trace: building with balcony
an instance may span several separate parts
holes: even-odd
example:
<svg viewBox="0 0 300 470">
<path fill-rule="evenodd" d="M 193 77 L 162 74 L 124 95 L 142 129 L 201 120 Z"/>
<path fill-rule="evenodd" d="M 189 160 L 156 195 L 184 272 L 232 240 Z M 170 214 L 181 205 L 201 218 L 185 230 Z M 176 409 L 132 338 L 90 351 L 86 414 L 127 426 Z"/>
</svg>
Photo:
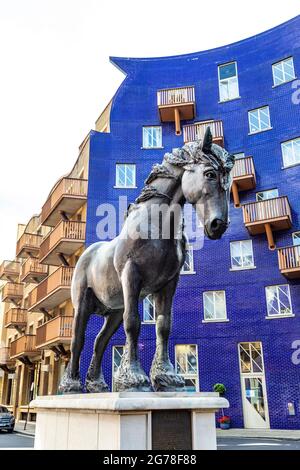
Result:
<svg viewBox="0 0 300 470">
<path fill-rule="evenodd" d="M 128 202 L 135 201 L 153 164 L 161 163 L 164 153 L 203 136 L 207 125 L 211 127 L 214 141 L 236 156 L 230 210 L 231 225 L 220 241 L 205 240 L 202 250 L 190 249 L 175 297 L 170 351 L 171 359 L 185 379 L 187 390 L 211 391 L 215 383 L 224 383 L 231 406 L 229 412 L 234 427 L 263 428 L 299 428 L 300 407 L 299 368 L 300 295 L 299 282 L 300 208 L 299 188 L 300 166 L 300 107 L 292 98 L 300 72 L 300 16 L 288 22 L 250 39 L 208 51 L 165 58 L 128 58 L 112 57 L 111 62 L 124 72 L 126 78 L 112 101 L 109 112 L 109 132 L 101 132 L 105 127 L 103 121 L 90 135 L 90 144 L 86 234 L 86 246 L 98 241 L 96 208 L 102 203 L 112 203 L 118 212 L 120 196 L 127 196 Z M 150 298 L 140 304 L 142 323 L 139 344 L 142 364 L 148 374 L 155 348 L 155 302 Z M 119 366 L 125 340 L 124 334 L 121 328 L 113 337 L 104 357 L 104 376 L 113 390 L 112 372 Z M 93 348 L 93 342 L 102 324 L 101 318 L 92 317 L 89 323 L 81 368 L 84 379 Z"/>
<path fill-rule="evenodd" d="M 8 305 L 4 312 L 3 344 L 7 355 L 0 356 L 0 366 L 5 372 L 2 400 L 13 408 L 17 402 L 17 416 L 24 417 L 33 383 L 34 394 L 57 394 L 57 387 L 69 358 L 73 312 L 70 296 L 71 280 L 75 264 L 85 247 L 99 240 L 98 224 L 101 218 L 97 209 L 102 203 L 112 203 L 118 214 L 120 198 L 126 196 L 129 205 L 138 196 L 153 165 L 161 162 L 165 152 L 202 138 L 208 125 L 212 130 L 213 141 L 235 155 L 230 213 L 231 224 L 221 239 L 216 241 L 205 239 L 201 250 L 190 244 L 174 301 L 170 356 L 178 372 L 184 377 L 187 390 L 212 391 L 214 383 L 224 383 L 230 403 L 229 412 L 233 427 L 299 429 L 300 406 L 299 372 L 300 290 L 300 204 L 299 193 L 300 161 L 300 106 L 292 99 L 300 69 L 300 16 L 271 30 L 251 38 L 213 50 L 165 58 L 136 59 L 112 57 L 111 61 L 128 78 L 96 121 L 95 129 L 88 134 L 80 146 L 79 155 L 71 172 L 59 179 L 50 192 L 46 201 L 41 201 L 41 212 L 19 230 L 15 267 L 6 262 L 0 266 L 0 278 L 7 283 L 3 289 L 3 299 Z M 142 364 L 148 374 L 155 349 L 155 301 L 150 297 L 141 302 L 140 311 L 142 322 L 139 348 Z M 110 387 L 114 389 L 113 372 L 117 369 L 124 350 L 125 334 L 121 328 L 112 338 L 104 355 L 104 376 Z M 81 364 L 81 373 L 84 380 L 92 354 L 95 339 L 104 320 L 95 315 L 89 321 Z M 26 310 L 27 323 L 23 327 L 17 311 Z M 9 368 L 4 361 L 12 361 Z"/>
</svg>

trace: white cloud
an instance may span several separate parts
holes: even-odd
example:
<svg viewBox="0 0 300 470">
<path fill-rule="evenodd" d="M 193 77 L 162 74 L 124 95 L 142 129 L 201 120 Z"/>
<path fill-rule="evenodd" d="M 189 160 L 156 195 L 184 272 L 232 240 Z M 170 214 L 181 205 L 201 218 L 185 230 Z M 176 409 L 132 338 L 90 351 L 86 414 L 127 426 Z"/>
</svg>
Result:
<svg viewBox="0 0 300 470">
<path fill-rule="evenodd" d="M 16 223 L 27 223 L 32 214 L 39 212 L 54 182 L 71 168 L 77 156 L 77 149 L 83 138 L 94 125 L 94 121 L 112 96 L 123 79 L 123 75 L 108 62 L 108 55 L 129 56 L 162 56 L 202 50 L 223 45 L 263 31 L 297 15 L 299 11 L 299 2 L 292 0 L 284 4 L 269 1 L 253 0 L 247 3 L 233 0 L 209 2 L 198 1 L 162 1 L 152 0 L 148 3 L 134 0 L 105 2 L 96 0 L 0 0 L 0 27 L 1 61 L 0 88 L 1 169 L 0 206 L 2 225 L 0 236 L 0 259 L 13 258 L 15 251 Z"/>
</svg>

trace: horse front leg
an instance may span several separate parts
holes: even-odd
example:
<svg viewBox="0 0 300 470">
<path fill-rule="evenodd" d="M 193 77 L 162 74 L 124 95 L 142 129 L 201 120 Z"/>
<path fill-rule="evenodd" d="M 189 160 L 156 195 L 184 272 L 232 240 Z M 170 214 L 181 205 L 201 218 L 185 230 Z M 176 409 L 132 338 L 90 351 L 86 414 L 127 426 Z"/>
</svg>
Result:
<svg viewBox="0 0 300 470">
<path fill-rule="evenodd" d="M 128 260 L 123 270 L 121 277 L 124 301 L 124 312 L 123 317 L 126 340 L 125 349 L 120 366 L 117 371 L 114 378 L 115 387 L 116 391 L 151 391 L 150 381 L 141 366 L 138 356 L 138 340 L 140 329 L 140 319 L 138 309 L 138 305 L 141 286 L 141 279 L 137 267 L 133 261 Z"/>
<path fill-rule="evenodd" d="M 176 374 L 175 370 L 169 358 L 169 340 L 172 318 L 171 319 L 173 298 L 176 288 L 178 280 L 178 276 L 171 281 L 159 292 L 154 295 L 155 308 L 156 314 L 156 350 L 151 367 L 150 376 L 152 385 L 155 391 L 173 391 L 184 388 L 184 379 L 178 374 Z"/>
</svg>

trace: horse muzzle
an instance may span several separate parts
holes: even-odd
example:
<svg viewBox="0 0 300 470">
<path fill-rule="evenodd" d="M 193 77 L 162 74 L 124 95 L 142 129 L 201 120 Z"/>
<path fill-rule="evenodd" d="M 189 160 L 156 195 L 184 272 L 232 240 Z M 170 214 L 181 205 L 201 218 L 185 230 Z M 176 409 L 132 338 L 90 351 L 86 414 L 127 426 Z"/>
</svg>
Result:
<svg viewBox="0 0 300 470">
<path fill-rule="evenodd" d="M 224 221 L 221 219 L 215 218 L 217 219 L 214 219 L 210 222 L 206 224 L 205 225 L 204 229 L 205 235 L 209 238 L 213 240 L 220 239 L 223 234 L 227 229 L 229 225 L 229 223 Z"/>
</svg>

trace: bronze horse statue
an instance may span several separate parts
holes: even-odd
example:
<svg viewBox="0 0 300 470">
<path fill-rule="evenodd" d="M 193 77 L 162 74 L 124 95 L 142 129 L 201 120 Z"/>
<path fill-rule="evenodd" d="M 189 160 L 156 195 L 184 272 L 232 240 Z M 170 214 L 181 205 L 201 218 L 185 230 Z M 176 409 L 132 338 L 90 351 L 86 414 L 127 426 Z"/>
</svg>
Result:
<svg viewBox="0 0 300 470">
<path fill-rule="evenodd" d="M 79 364 L 81 352 L 84 345 L 85 332 L 90 315 L 97 314 L 104 317 L 104 325 L 95 340 L 93 354 L 86 378 L 85 388 L 87 392 L 105 392 L 109 390 L 102 373 L 101 363 L 104 352 L 112 336 L 123 322 L 126 336 L 125 350 L 118 370 L 114 378 L 116 391 L 170 391 L 179 389 L 184 386 L 183 378 L 177 374 L 169 358 L 168 345 L 171 323 L 172 302 L 179 276 L 185 257 L 185 237 L 183 231 L 183 207 L 186 201 L 195 207 L 197 215 L 204 227 L 204 234 L 211 239 L 219 239 L 229 225 L 229 203 L 231 180 L 230 173 L 234 164 L 234 157 L 221 147 L 213 143 L 210 129 L 208 127 L 203 140 L 187 144 L 181 148 L 165 154 L 162 164 L 154 166 L 140 195 L 130 207 L 120 234 L 112 241 L 95 243 L 84 252 L 77 263 L 72 282 L 71 294 L 75 312 L 70 361 L 62 378 L 59 389 L 63 393 L 79 393 L 84 389 L 79 374 Z M 139 301 L 150 294 L 153 296 L 156 309 L 156 349 L 151 368 L 149 380 L 141 365 L 138 355 L 138 340 L 140 329 L 140 319 L 138 309 Z M 154 205 L 159 208 L 163 203 L 166 208 L 158 224 L 149 217 Z M 164 230 L 169 233 L 169 237 L 161 237 Z"/>
</svg>

